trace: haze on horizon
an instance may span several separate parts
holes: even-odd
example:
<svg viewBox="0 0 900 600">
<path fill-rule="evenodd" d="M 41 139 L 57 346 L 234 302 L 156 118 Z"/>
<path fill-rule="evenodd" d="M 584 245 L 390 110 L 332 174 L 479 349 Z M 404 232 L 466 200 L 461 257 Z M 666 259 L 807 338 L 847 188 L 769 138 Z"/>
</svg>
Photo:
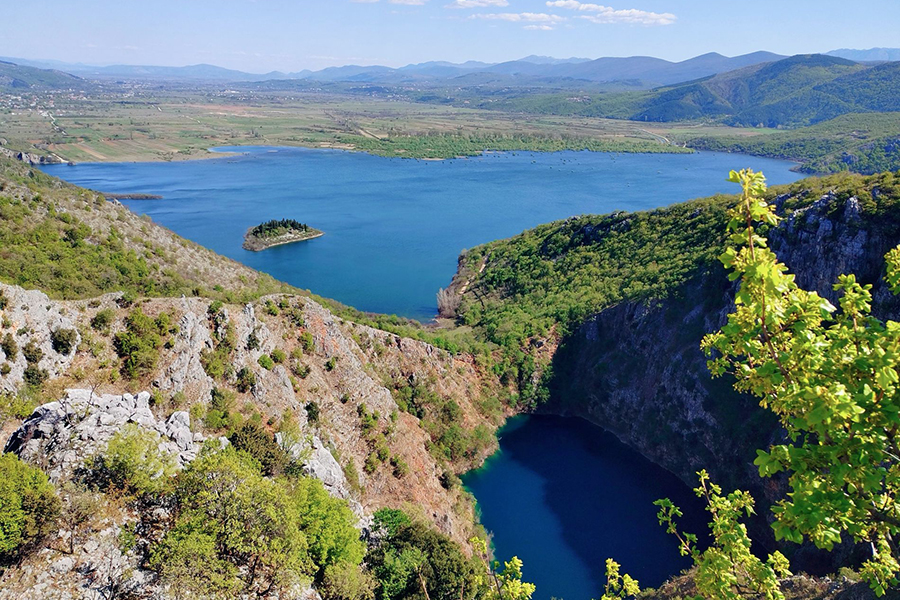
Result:
<svg viewBox="0 0 900 600">
<path fill-rule="evenodd" d="M 850 8 L 846 2 L 834 0 L 756 0 L 751 11 L 722 0 L 616 0 L 611 6 L 573 0 L 276 0 L 159 0 L 143 4 L 106 0 L 86 0 L 76 3 L 50 0 L 38 12 L 30 5 L 15 2 L 4 6 L 0 34 L 0 55 L 96 65 L 127 64 L 174 66 L 203 63 L 257 73 L 277 70 L 289 72 L 350 64 L 398 66 L 434 60 L 501 62 L 535 54 L 562 58 L 647 55 L 676 61 L 713 51 L 730 56 L 765 50 L 785 55 L 828 51 L 837 48 L 897 46 L 896 32 L 900 24 L 900 3 L 895 0 L 860 0 Z"/>
</svg>

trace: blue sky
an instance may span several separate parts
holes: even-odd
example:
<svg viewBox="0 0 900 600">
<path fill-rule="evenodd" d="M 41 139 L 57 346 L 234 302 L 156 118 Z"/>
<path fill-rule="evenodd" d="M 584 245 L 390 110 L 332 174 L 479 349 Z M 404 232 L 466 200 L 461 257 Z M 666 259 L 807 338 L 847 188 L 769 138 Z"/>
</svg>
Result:
<svg viewBox="0 0 900 600">
<path fill-rule="evenodd" d="M 900 0 L 859 0 L 855 2 L 824 0 L 608 0 L 610 5 L 570 0 L 136 0 L 46 0 L 39 5 L 4 0 L 0 15 L 0 55 L 99 64 L 183 65 L 204 62 L 253 72 L 288 71 L 347 64 L 380 64 L 395 66 L 431 60 L 500 62 L 531 54 L 584 57 L 649 55 L 678 61 L 713 50 L 730 56 L 762 49 L 785 54 L 825 51 L 842 48 L 900 47 Z"/>
</svg>

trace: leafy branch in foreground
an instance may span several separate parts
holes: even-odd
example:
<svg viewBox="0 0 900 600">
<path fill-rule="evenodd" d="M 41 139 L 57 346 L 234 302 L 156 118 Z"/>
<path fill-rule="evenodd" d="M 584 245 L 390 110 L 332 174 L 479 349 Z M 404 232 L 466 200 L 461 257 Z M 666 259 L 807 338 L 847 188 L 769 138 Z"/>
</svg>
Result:
<svg viewBox="0 0 900 600">
<path fill-rule="evenodd" d="M 721 487 L 711 482 L 706 470 L 698 472 L 699 486 L 694 490 L 698 497 L 705 500 L 708 512 L 713 516 L 710 525 L 712 539 L 709 547 L 700 551 L 696 534 L 679 532 L 675 520 L 683 515 L 682 511 L 668 499 L 657 500 L 654 504 L 659 507 L 658 515 L 659 523 L 678 539 L 680 554 L 691 558 L 696 568 L 694 580 L 700 598 L 708 600 L 739 600 L 743 598 L 755 598 L 769 600 L 784 600 L 779 579 L 790 576 L 788 560 L 778 551 L 771 554 L 764 561 L 751 552 L 751 543 L 746 527 L 740 520 L 742 514 L 753 515 L 754 500 L 748 492 L 739 489 L 723 497 Z M 601 600 L 625 600 L 641 594 L 638 582 L 626 574 L 620 574 L 620 565 L 609 558 L 606 564 L 607 583 Z"/>
<path fill-rule="evenodd" d="M 639 582 L 627 574 L 620 574 L 620 564 L 611 559 L 607 559 L 606 564 L 606 570 L 607 580 L 601 600 L 622 600 L 636 596 L 640 593 Z"/>
<path fill-rule="evenodd" d="M 530 600 L 536 588 L 534 584 L 522 581 L 522 571 L 523 563 L 519 558 L 514 556 L 510 561 L 504 563 L 503 571 L 498 570 L 499 566 L 499 561 L 488 562 L 487 542 L 479 537 L 475 537 L 470 540 L 487 573 L 486 598 L 490 600 Z"/>
<path fill-rule="evenodd" d="M 699 486 L 694 490 L 697 496 L 707 501 L 707 511 L 713 516 L 710 525 L 713 538 L 712 546 L 701 552 L 698 547 L 696 535 L 680 533 L 675 523 L 676 518 L 682 516 L 682 511 L 668 499 L 658 500 L 655 504 L 660 507 L 658 517 L 660 524 L 666 526 L 666 531 L 678 537 L 681 554 L 692 558 L 697 568 L 695 582 L 698 590 L 703 597 L 713 600 L 737 600 L 744 597 L 764 598 L 768 600 L 783 600 L 784 596 L 780 589 L 779 578 L 790 576 L 788 561 L 778 550 L 769 555 L 765 562 L 751 552 L 751 542 L 745 525 L 739 522 L 742 513 L 753 514 L 754 501 L 748 492 L 739 489 L 723 497 L 721 487 L 710 481 L 707 472 L 702 470 L 699 474 Z"/>
<path fill-rule="evenodd" d="M 730 278 L 741 281 L 734 310 L 723 329 L 706 337 L 701 345 L 711 358 L 708 365 L 714 377 L 729 372 L 736 377 L 735 389 L 759 396 L 761 405 L 775 413 L 789 436 L 789 443 L 772 446 L 768 451 L 759 451 L 755 463 L 763 477 L 788 471 L 791 493 L 774 507 L 776 538 L 799 542 L 807 538 L 821 548 L 830 549 L 846 535 L 870 546 L 871 554 L 860 572 L 879 596 L 898 582 L 900 567 L 897 537 L 900 532 L 900 399 L 898 368 L 900 364 L 900 324 L 892 321 L 882 322 L 871 316 L 872 286 L 859 284 L 854 275 L 842 275 L 833 288 L 842 293 L 839 312 L 827 299 L 798 287 L 793 277 L 768 247 L 756 224 L 776 225 L 778 218 L 763 198 L 766 183 L 762 174 L 748 170 L 730 173 L 729 180 L 741 184 L 743 191 L 740 201 L 728 214 L 732 246 L 720 258 L 731 271 Z M 895 295 L 900 289 L 900 248 L 887 253 L 886 281 Z"/>
</svg>

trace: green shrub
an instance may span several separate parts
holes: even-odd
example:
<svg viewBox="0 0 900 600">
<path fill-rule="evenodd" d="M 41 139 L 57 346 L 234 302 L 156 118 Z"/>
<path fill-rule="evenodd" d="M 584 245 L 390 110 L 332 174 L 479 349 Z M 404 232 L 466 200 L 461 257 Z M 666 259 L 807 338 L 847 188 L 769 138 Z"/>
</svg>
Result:
<svg viewBox="0 0 900 600">
<path fill-rule="evenodd" d="M 273 435 L 260 425 L 252 421 L 248 421 L 230 435 L 228 439 L 235 449 L 245 452 L 259 462 L 264 475 L 270 476 L 281 474 L 284 470 L 289 461 L 289 457 L 285 450 L 278 445 Z"/>
<path fill-rule="evenodd" d="M 51 483 L 43 472 L 26 464 L 13 454 L 7 453 L 0 456 L 0 561 L 7 562 L 26 551 L 55 529 L 60 510 L 60 502 Z"/>
<path fill-rule="evenodd" d="M 4 376 L 9 374 L 11 371 L 11 367 L 9 363 L 5 362 L 0 366 L 0 376 Z"/>
<path fill-rule="evenodd" d="M 25 367 L 23 374 L 23 379 L 27 385 L 36 387 L 42 385 L 49 377 L 49 372 L 45 369 L 41 369 L 35 363 L 30 363 Z"/>
<path fill-rule="evenodd" d="M 277 364 L 281 364 L 286 360 L 287 356 L 285 352 L 281 349 L 276 348 L 270 354 L 272 361 Z"/>
<path fill-rule="evenodd" d="M 231 365 L 232 356 L 237 344 L 236 336 L 233 325 L 224 319 L 224 313 L 219 308 L 210 317 L 213 329 L 213 337 L 215 341 L 215 348 L 211 350 L 205 350 L 201 352 L 201 363 L 207 375 L 215 379 L 223 379 L 231 376 L 233 369 Z M 215 307 L 215 302 L 208 308 L 211 312 Z"/>
<path fill-rule="evenodd" d="M 37 364 L 43 359 L 43 350 L 31 339 L 22 349 L 23 355 L 28 363 L 33 364 Z"/>
<path fill-rule="evenodd" d="M 394 476 L 398 478 L 402 478 L 406 476 L 409 472 L 409 467 L 407 463 L 400 457 L 395 455 L 391 457 L 390 462 L 393 468 L 393 472 Z"/>
<path fill-rule="evenodd" d="M 131 291 L 127 291 L 122 293 L 122 295 L 115 301 L 119 306 L 123 308 L 127 308 L 133 305 L 137 298 L 135 293 Z"/>
<path fill-rule="evenodd" d="M 237 380 L 236 384 L 237 388 L 241 393 L 245 393 L 251 390 L 256 384 L 256 375 L 247 367 L 242 367 L 237 374 Z"/>
<path fill-rule="evenodd" d="M 300 340 L 303 351 L 307 353 L 311 353 L 315 351 L 315 344 L 313 336 L 310 332 L 306 331 L 300 335 L 299 341 Z"/>
<path fill-rule="evenodd" d="M 319 587 L 323 600 L 374 600 L 375 594 L 376 580 L 369 571 L 351 563 L 339 563 L 325 568 L 323 580 Z"/>
<path fill-rule="evenodd" d="M 258 362 L 260 366 L 267 370 L 271 370 L 275 366 L 275 362 L 273 360 L 269 355 L 264 354 L 259 357 Z"/>
<path fill-rule="evenodd" d="M 326 370 L 330 372 L 331 371 L 335 368 L 337 361 L 338 360 L 336 356 L 334 356 L 329 359 L 328 360 L 325 365 Z"/>
<path fill-rule="evenodd" d="M 104 488 L 112 488 L 121 490 L 128 494 L 136 496 L 159 495 L 170 489 L 172 475 L 176 472 L 176 464 L 171 454 L 160 450 L 161 439 L 158 433 L 146 430 L 134 423 L 129 423 L 111 438 L 105 452 L 88 460 L 86 464 L 91 478 Z"/>
<path fill-rule="evenodd" d="M 224 305 L 221 300 L 216 300 L 211 302 L 208 308 L 207 313 L 210 318 L 216 318 L 219 314 Z"/>
<path fill-rule="evenodd" d="M 18 345 L 15 339 L 11 333 L 7 332 L 0 341 L 0 349 L 2 349 L 7 359 L 12 362 L 17 358 L 18 352 Z"/>
<path fill-rule="evenodd" d="M 310 375 L 311 369 L 309 365 L 302 363 L 298 361 L 294 361 L 292 365 L 292 372 L 296 375 L 302 379 L 304 379 Z"/>
<path fill-rule="evenodd" d="M 138 306 L 125 318 L 126 330 L 115 335 L 115 347 L 119 357 L 123 359 L 122 374 L 133 379 L 151 372 L 155 367 L 159 355 L 159 351 L 163 344 L 163 336 L 168 335 L 170 328 L 170 318 L 168 314 L 162 312 L 155 320 L 146 314 Z"/>
<path fill-rule="evenodd" d="M 234 405 L 235 397 L 233 392 L 215 387 L 211 391 L 211 398 L 204 420 L 204 425 L 209 429 L 215 430 L 230 429 L 233 424 L 241 421 L 240 414 L 234 411 Z"/>
<path fill-rule="evenodd" d="M 363 433 L 365 434 L 374 429 L 377 425 L 379 417 L 379 413 L 376 411 L 370 413 L 364 403 L 362 403 L 357 406 L 357 413 L 360 419 L 360 425 Z"/>
<path fill-rule="evenodd" d="M 400 528 L 411 525 L 412 521 L 408 514 L 401 509 L 383 508 L 374 512 L 374 528 L 384 533 L 388 538 L 396 535 Z"/>
<path fill-rule="evenodd" d="M 58 353 L 64 355 L 69 355 L 75 347 L 78 335 L 75 329 L 59 328 L 51 332 L 51 341 L 53 349 Z"/>
<path fill-rule="evenodd" d="M 208 408 L 203 420 L 204 426 L 210 430 L 220 430 L 225 429 L 228 425 L 228 414 L 219 410 Z"/>
<path fill-rule="evenodd" d="M 9 300 L 7 296 L 6 295 L 4 290 L 0 290 L 0 310 L 1 310 L 5 309 L 8 305 Z"/>
<path fill-rule="evenodd" d="M 367 474 L 371 474 L 375 472 L 378 468 L 381 463 L 376 453 L 373 451 L 368 454 L 365 461 L 363 469 Z"/>
<path fill-rule="evenodd" d="M 114 321 L 116 314 L 112 309 L 102 309 L 90 320 L 91 327 L 95 330 L 104 332 L 108 330 Z"/>
<path fill-rule="evenodd" d="M 260 342 L 255 329 L 248 336 L 246 347 L 247 351 L 252 351 L 257 350 L 260 346 Z"/>
<path fill-rule="evenodd" d="M 320 414 L 320 409 L 317 403 L 313 401 L 309 401 L 305 406 L 308 422 L 313 423 L 318 423 Z"/>
</svg>

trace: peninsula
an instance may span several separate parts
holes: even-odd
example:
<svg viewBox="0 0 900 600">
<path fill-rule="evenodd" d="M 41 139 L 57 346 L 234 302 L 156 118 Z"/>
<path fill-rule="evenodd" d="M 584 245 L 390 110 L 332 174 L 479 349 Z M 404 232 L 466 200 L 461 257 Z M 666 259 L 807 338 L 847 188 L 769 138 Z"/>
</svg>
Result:
<svg viewBox="0 0 900 600">
<path fill-rule="evenodd" d="M 243 248 L 252 251 L 260 251 L 274 246 L 307 240 L 322 236 L 324 232 L 292 219 L 282 219 L 280 220 L 271 220 L 251 228 L 247 230 L 244 237 Z"/>
</svg>

